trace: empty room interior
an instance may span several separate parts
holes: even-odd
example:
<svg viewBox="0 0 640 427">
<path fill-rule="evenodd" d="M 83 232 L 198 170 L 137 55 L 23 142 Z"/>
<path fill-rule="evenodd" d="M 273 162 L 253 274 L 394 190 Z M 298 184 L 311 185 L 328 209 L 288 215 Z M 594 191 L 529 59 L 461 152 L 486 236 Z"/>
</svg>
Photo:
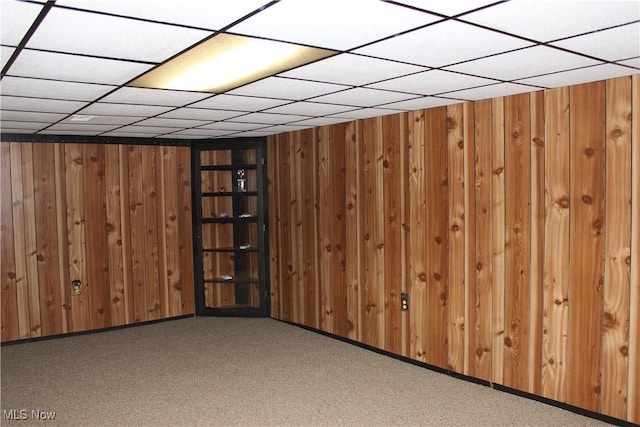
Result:
<svg viewBox="0 0 640 427">
<path fill-rule="evenodd" d="M 77 425 L 617 425 L 640 424 L 640 0 L 464 0 L 447 2 L 432 0 L 138 0 L 1 0 L 0 247 L 2 424 Z"/>
</svg>

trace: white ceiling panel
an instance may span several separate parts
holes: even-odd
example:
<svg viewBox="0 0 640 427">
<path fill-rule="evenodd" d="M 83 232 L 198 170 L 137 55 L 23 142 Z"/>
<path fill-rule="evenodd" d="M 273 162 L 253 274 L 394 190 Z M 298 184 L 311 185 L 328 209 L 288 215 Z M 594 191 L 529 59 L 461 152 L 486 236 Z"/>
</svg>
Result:
<svg viewBox="0 0 640 427">
<path fill-rule="evenodd" d="M 553 0 L 535 1 L 510 1 L 461 17 L 465 20 L 510 33 L 545 42 L 602 29 L 613 26 L 627 23 L 640 19 L 640 9 L 637 0 L 596 1 L 590 0 Z"/>
<path fill-rule="evenodd" d="M 290 100 L 266 98 L 246 96 L 239 96 L 223 94 L 222 95 L 218 95 L 193 104 L 189 107 L 198 108 L 207 108 L 224 110 L 241 111 L 247 112 L 258 111 L 292 102 Z M 231 117 L 237 115 L 237 114 L 228 116 Z"/>
<path fill-rule="evenodd" d="M 401 3 L 406 4 L 424 10 L 449 16 L 453 16 L 480 8 L 482 7 L 496 2 L 496 0 L 459 0 L 453 1 L 431 0 L 395 0 Z"/>
<path fill-rule="evenodd" d="M 168 133 L 173 132 L 177 130 L 177 128 L 170 127 L 150 126 L 146 126 L 128 125 L 130 126 L 125 126 L 118 129 L 118 130 L 123 132 L 144 133 L 154 134 L 161 133 Z"/>
<path fill-rule="evenodd" d="M 41 131 L 41 134 L 54 135 L 62 135 L 69 136 L 67 135 L 76 136 L 101 136 L 102 132 L 95 130 L 90 129 L 84 130 L 53 130 L 48 129 Z"/>
<path fill-rule="evenodd" d="M 255 130 L 264 128 L 270 125 L 266 124 L 248 123 L 239 122 L 226 121 L 222 122 L 218 122 L 206 125 L 199 127 L 202 129 L 212 129 L 234 131 L 238 131 Z"/>
<path fill-rule="evenodd" d="M 355 52 L 383 58 L 392 59 L 432 67 L 439 67 L 528 46 L 530 43 L 517 38 L 454 21 L 446 21 L 371 45 L 355 51 Z M 439 49 L 435 46 L 444 46 Z"/>
<path fill-rule="evenodd" d="M 87 132 L 91 134 L 97 134 L 113 130 L 121 126 L 116 125 L 82 124 L 72 124 L 67 122 L 63 123 L 55 124 L 46 130 L 57 131 L 70 131 Z"/>
<path fill-rule="evenodd" d="M 510 83 L 501 83 L 495 85 L 482 87 L 455 92 L 448 94 L 449 96 L 461 99 L 471 100 L 473 101 L 497 97 L 493 94 L 499 94 L 496 96 L 507 96 L 536 91 L 535 87 Z"/>
<path fill-rule="evenodd" d="M 436 107 L 454 104 L 462 102 L 459 100 L 452 99 L 433 97 L 423 97 L 394 103 L 385 104 L 384 106 L 385 108 L 396 109 L 403 111 L 411 111 Z"/>
<path fill-rule="evenodd" d="M 5 77 L 2 81 L 2 93 L 5 95 L 10 95 L 34 97 L 52 98 L 83 101 L 90 101 L 103 95 L 116 88 L 115 86 L 69 82 L 28 78 L 10 77 Z"/>
<path fill-rule="evenodd" d="M 344 91 L 318 97 L 313 100 L 315 101 L 351 106 L 370 107 L 382 104 L 404 100 L 416 97 L 415 95 L 364 88 L 355 88 Z"/>
<path fill-rule="evenodd" d="M 450 67 L 450 70 L 504 80 L 515 80 L 553 72 L 556 72 L 598 64 L 598 61 L 552 48 L 541 46 L 534 47 L 468 62 Z"/>
<path fill-rule="evenodd" d="M 637 58 L 633 58 L 622 61 L 618 61 L 616 62 L 622 65 L 625 65 L 633 67 L 638 68 L 638 70 L 632 70 L 633 73 L 640 73 L 640 57 L 635 57 Z"/>
<path fill-rule="evenodd" d="M 36 133 L 36 130 L 6 127 L 2 126 L 2 132 L 5 133 L 26 134 L 32 134 Z"/>
<path fill-rule="evenodd" d="M 279 132 L 271 130 L 272 131 L 266 130 L 258 130 L 254 131 L 251 131 L 243 132 L 235 134 L 230 134 L 234 137 L 260 137 L 278 134 Z"/>
<path fill-rule="evenodd" d="M 85 123 L 93 125 L 127 125 L 141 120 L 141 117 L 121 116 L 102 116 L 88 115 L 84 117 L 90 117 L 90 119 Z M 74 114 L 65 119 L 62 123 L 73 123 L 80 124 L 76 121 L 76 117 L 78 116 L 82 117 L 83 115 L 76 115 Z"/>
<path fill-rule="evenodd" d="M 2 0 L 1 7 L 0 20 L 1 24 L 0 29 L 0 38 L 3 44 L 17 46 L 34 22 L 38 15 L 43 9 L 42 5 L 28 3 L 10 0 Z"/>
<path fill-rule="evenodd" d="M 262 12 L 231 28 L 231 32 L 271 38 L 337 50 L 348 50 L 381 38 L 389 36 L 439 20 L 436 16 L 387 3 L 369 0 L 326 0 L 315 2 L 292 0 L 283 0 Z"/>
<path fill-rule="evenodd" d="M 267 0 L 243 0 L 239 1 L 217 0 L 190 0 L 170 1 L 147 0 L 125 1 L 101 0 L 58 0 L 55 4 L 125 16 L 140 18 L 162 22 L 178 24 L 214 30 L 219 30 L 270 2 Z"/>
<path fill-rule="evenodd" d="M 257 113 L 253 113 L 245 115 L 234 118 L 235 122 L 255 123 L 264 124 L 283 124 L 302 120 L 309 118 L 305 116 L 293 115 L 279 114 Z"/>
<path fill-rule="evenodd" d="M 639 72 L 626 67 L 610 64 L 604 64 L 560 73 L 556 73 L 527 79 L 519 80 L 519 83 L 527 84 L 549 88 L 552 88 L 602 80 L 610 78 L 620 77 L 629 75 Z"/>
<path fill-rule="evenodd" d="M 68 115 L 65 113 L 33 112 L 17 111 L 1 110 L 0 115 L 2 122 L 4 128 L 5 121 L 21 121 L 44 122 L 51 123 L 56 122 L 62 119 Z M 4 105 L 3 108 L 7 108 Z"/>
<path fill-rule="evenodd" d="M 138 126 L 161 126 L 180 128 L 188 128 L 200 126 L 209 123 L 209 121 L 180 119 L 162 118 L 150 118 L 135 124 Z"/>
<path fill-rule="evenodd" d="M 340 54 L 281 74 L 282 76 L 308 80 L 328 82 L 349 85 L 363 85 L 408 74 L 424 71 L 426 68 L 417 66 L 351 54 Z M 358 73 L 353 71 L 358 69 Z"/>
<path fill-rule="evenodd" d="M 301 100 L 345 89 L 347 86 L 318 82 L 314 82 L 276 77 L 270 77 L 244 86 L 228 92 L 234 95 L 244 95 L 261 97 L 296 100 Z"/>
<path fill-rule="evenodd" d="M 184 135 L 182 136 L 188 136 L 204 138 L 213 137 L 219 137 L 227 135 L 232 132 L 225 130 L 198 129 L 187 129 L 185 130 L 177 131 L 173 132 L 169 135 L 166 136 L 168 137 Z"/>
<path fill-rule="evenodd" d="M 111 58 L 158 62 L 189 47 L 213 33 L 207 31 L 184 28 L 130 19 L 64 9 L 54 7 L 29 41 L 26 47 L 62 52 L 101 56 Z"/>
<path fill-rule="evenodd" d="M 368 87 L 386 90 L 402 91 L 407 92 L 426 95 L 431 95 L 495 83 L 495 80 L 444 71 L 438 70 L 433 70 L 398 78 L 375 84 L 368 86 Z"/>
<path fill-rule="evenodd" d="M 103 103 L 99 102 L 91 105 L 83 109 L 79 114 L 99 115 L 116 116 L 125 116 L 144 117 L 153 116 L 164 113 L 172 109 L 172 107 L 167 107 L 143 105 L 123 104 Z"/>
<path fill-rule="evenodd" d="M 3 120 L 2 125 L 3 129 L 7 128 L 16 129 L 35 130 L 39 130 L 44 128 L 50 125 L 50 123 L 35 122 L 19 121 L 7 121 Z"/>
<path fill-rule="evenodd" d="M 270 109 L 264 111 L 270 113 L 295 114 L 313 116 L 321 116 L 338 113 L 354 109 L 353 107 L 338 105 L 309 102 L 302 101 L 277 107 Z"/>
<path fill-rule="evenodd" d="M 141 132 L 129 131 L 131 130 L 125 131 L 117 130 L 115 131 L 107 132 L 100 135 L 103 136 L 121 138 L 121 137 L 144 138 L 153 138 L 160 137 L 163 133 L 155 133 Z"/>
<path fill-rule="evenodd" d="M 296 131 L 304 129 L 310 127 L 310 126 L 299 125 L 295 124 L 292 124 L 288 125 L 278 125 L 263 129 L 266 131 L 275 132 L 279 133 Z"/>
<path fill-rule="evenodd" d="M 552 43 L 554 45 L 602 59 L 611 61 L 615 61 L 640 56 L 640 23 L 636 23 L 618 27 L 611 29 Z M 617 40 L 616 44 L 611 45 L 610 40 Z"/>
<path fill-rule="evenodd" d="M 1 67 L 4 68 L 11 56 L 15 50 L 14 48 L 6 46 L 1 46 L 0 54 L 1 62 Z"/>
<path fill-rule="evenodd" d="M 180 119 L 203 120 L 208 122 L 220 120 L 225 120 L 243 114 L 243 113 L 237 111 L 215 110 L 211 109 L 189 108 L 180 108 L 160 115 L 157 117 L 164 118 Z"/>
<path fill-rule="evenodd" d="M 211 95 L 202 93 L 142 88 L 127 87 L 123 87 L 105 97 L 101 101 L 113 103 L 134 104 L 166 106 L 181 106 L 198 101 Z"/>
<path fill-rule="evenodd" d="M 86 102 L 32 98 L 9 96 L 2 95 L 0 102 L 3 109 L 21 111 L 43 112 L 66 113 L 71 113 L 85 106 Z"/>
<path fill-rule="evenodd" d="M 313 118 L 294 123 L 297 125 L 308 127 L 326 126 L 338 123 L 342 123 L 350 119 L 338 118 L 316 117 L 318 118 Z"/>
<path fill-rule="evenodd" d="M 350 111 L 333 115 L 326 117 L 333 118 L 342 118 L 355 120 L 387 115 L 392 114 L 397 114 L 399 110 L 395 110 L 383 108 L 362 108 L 364 109 Z"/>
<path fill-rule="evenodd" d="M 80 82 L 121 85 L 149 69 L 150 65 L 132 62 L 96 58 L 65 54 L 28 50 L 23 50 L 9 71 L 7 75 Z"/>
</svg>

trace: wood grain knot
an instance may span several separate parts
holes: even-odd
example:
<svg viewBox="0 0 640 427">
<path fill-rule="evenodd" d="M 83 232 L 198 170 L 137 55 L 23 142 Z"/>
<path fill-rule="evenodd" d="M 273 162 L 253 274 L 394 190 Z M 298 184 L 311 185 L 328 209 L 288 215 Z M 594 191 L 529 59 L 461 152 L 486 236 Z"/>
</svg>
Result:
<svg viewBox="0 0 640 427">
<path fill-rule="evenodd" d="M 584 150 L 584 154 L 589 158 L 594 156 L 594 149 L 590 147 L 589 147 Z"/>
<path fill-rule="evenodd" d="M 617 127 L 611 131 L 611 137 L 616 139 L 621 137 L 623 135 L 623 131 L 619 128 Z"/>
<path fill-rule="evenodd" d="M 80 156 L 80 158 L 73 159 L 73 162 L 78 165 L 82 165 L 83 164 L 83 160 Z"/>
<path fill-rule="evenodd" d="M 583 195 L 582 198 L 582 202 L 589 205 L 592 204 L 593 200 L 592 199 L 589 195 Z"/>
<path fill-rule="evenodd" d="M 564 209 L 568 209 L 570 205 L 569 199 L 567 196 L 563 196 L 565 197 L 560 198 L 557 202 L 560 207 Z"/>
<path fill-rule="evenodd" d="M 97 312 L 100 314 L 104 314 L 105 311 L 104 308 L 101 307 L 97 309 Z"/>
<path fill-rule="evenodd" d="M 117 297 L 112 298 L 112 302 L 117 304 L 118 303 L 121 301 L 119 297 L 115 296 Z"/>
<path fill-rule="evenodd" d="M 380 250 L 381 249 L 384 247 L 384 243 L 380 243 L 375 247 Z"/>
<path fill-rule="evenodd" d="M 386 159 L 384 159 L 383 162 L 383 168 L 389 168 L 389 161 Z"/>
<path fill-rule="evenodd" d="M 454 233 L 459 231 L 460 229 L 460 228 L 457 224 L 453 224 L 451 228 L 451 231 L 454 232 Z"/>
<path fill-rule="evenodd" d="M 483 267 L 482 263 L 480 262 L 478 263 L 477 263 L 476 267 L 477 271 L 482 271 Z"/>
<path fill-rule="evenodd" d="M 390 215 L 388 218 L 388 220 L 391 224 L 392 223 L 395 221 L 395 217 L 394 215 Z"/>
<path fill-rule="evenodd" d="M 300 155 L 301 159 L 305 159 L 306 157 L 306 155 L 304 151 L 301 151 Z"/>
<path fill-rule="evenodd" d="M 620 349 L 620 353 L 625 356 L 628 356 L 628 347 L 626 346 L 622 346 Z"/>
<path fill-rule="evenodd" d="M 333 245 L 329 244 L 327 246 L 326 244 L 325 250 L 330 253 L 332 252 L 332 246 Z"/>
<path fill-rule="evenodd" d="M 441 276 L 437 271 L 433 276 L 436 281 L 440 281 L 441 280 Z"/>
<path fill-rule="evenodd" d="M 536 137 L 532 139 L 533 145 L 539 148 L 543 148 L 545 144 L 543 140 L 537 137 Z"/>
<path fill-rule="evenodd" d="M 402 227 L 405 231 L 409 231 L 410 228 L 408 224 L 404 223 L 403 222 Z"/>
<path fill-rule="evenodd" d="M 476 355 L 479 357 L 477 358 L 481 358 L 483 354 L 483 352 L 482 348 L 477 348 L 476 351 Z"/>
<path fill-rule="evenodd" d="M 441 244 L 442 240 L 440 236 L 436 236 L 435 239 L 434 239 L 437 244 Z"/>
<path fill-rule="evenodd" d="M 335 247 L 337 251 L 340 251 L 342 248 L 343 247 L 339 244 L 336 244 Z"/>
<path fill-rule="evenodd" d="M 425 282 L 427 281 L 427 277 L 426 273 L 422 272 L 423 273 L 418 274 L 418 277 L 420 281 Z"/>
<path fill-rule="evenodd" d="M 353 210 L 354 208 L 354 207 L 353 203 L 349 203 L 347 206 L 348 211 L 349 210 Z"/>
<path fill-rule="evenodd" d="M 38 254 L 36 258 L 37 258 L 37 261 L 43 262 L 45 259 L 43 255 L 42 254 Z"/>
<path fill-rule="evenodd" d="M 107 223 L 106 225 L 106 229 L 107 233 L 111 233 L 115 231 L 116 229 L 114 225 L 110 223 Z"/>
<path fill-rule="evenodd" d="M 10 279 L 15 279 L 16 277 L 16 273 L 12 271 L 10 271 L 7 273 L 7 277 Z"/>
<path fill-rule="evenodd" d="M 494 175 L 499 175 L 503 173 L 504 169 L 504 167 L 499 167 L 501 168 L 498 168 L 493 171 Z"/>
<path fill-rule="evenodd" d="M 619 325 L 616 318 L 614 314 L 607 312 L 605 312 L 603 318 L 604 316 L 604 320 L 603 325 L 606 328 L 613 328 Z"/>
<path fill-rule="evenodd" d="M 555 364 L 555 360 L 552 358 L 551 357 L 548 361 L 549 366 L 550 365 L 554 365 Z"/>
<path fill-rule="evenodd" d="M 463 149 L 464 147 L 464 141 L 462 140 L 460 140 L 457 145 L 458 145 L 458 147 L 459 149 Z"/>
<path fill-rule="evenodd" d="M 98 160 L 97 156 L 93 155 L 91 157 L 90 155 L 90 160 L 95 163 L 95 162 L 99 161 Z"/>
<path fill-rule="evenodd" d="M 513 344 L 509 336 L 505 337 L 504 342 L 505 346 L 511 348 Z"/>
<path fill-rule="evenodd" d="M 594 394 L 600 394 L 601 392 L 601 386 L 599 385 L 595 385 L 593 389 Z"/>
<path fill-rule="evenodd" d="M 447 129 L 450 130 L 454 129 L 457 125 L 457 122 L 451 117 L 447 117 L 446 122 Z"/>
<path fill-rule="evenodd" d="M 365 234 L 364 238 L 366 242 L 367 241 L 371 238 L 370 237 L 369 233 L 365 233 Z"/>
<path fill-rule="evenodd" d="M 512 133 L 513 138 L 515 139 L 519 138 L 520 134 L 520 133 L 519 129 L 515 129 Z"/>
</svg>

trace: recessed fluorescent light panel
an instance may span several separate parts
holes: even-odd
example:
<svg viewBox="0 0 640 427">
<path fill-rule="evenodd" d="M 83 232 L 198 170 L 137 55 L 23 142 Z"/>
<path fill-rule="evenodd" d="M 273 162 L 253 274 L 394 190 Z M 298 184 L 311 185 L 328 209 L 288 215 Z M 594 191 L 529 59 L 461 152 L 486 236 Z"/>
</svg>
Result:
<svg viewBox="0 0 640 427">
<path fill-rule="evenodd" d="M 132 81 L 128 86 L 215 93 L 221 93 L 268 76 L 328 57 L 336 54 L 336 51 L 224 33 L 220 33 Z"/>
</svg>

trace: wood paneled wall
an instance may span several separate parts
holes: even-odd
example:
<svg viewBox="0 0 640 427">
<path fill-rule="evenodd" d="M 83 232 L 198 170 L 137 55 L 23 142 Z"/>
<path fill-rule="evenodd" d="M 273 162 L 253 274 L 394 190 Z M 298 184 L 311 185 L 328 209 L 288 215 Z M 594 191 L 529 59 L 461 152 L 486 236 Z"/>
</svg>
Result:
<svg viewBox="0 0 640 427">
<path fill-rule="evenodd" d="M 631 77 L 369 119 L 273 136 L 268 140 L 272 316 L 349 338 L 439 367 L 629 421 L 640 422 L 640 88 L 640 76 Z M 409 311 L 400 311 L 400 292 L 409 293 Z"/>
<path fill-rule="evenodd" d="M 2 341 L 7 341 L 104 328 L 194 313 L 190 151 L 189 147 L 61 143 L 31 143 L 3 141 L 0 145 L 1 250 Z M 82 295 L 72 296 L 71 281 L 76 279 L 82 282 Z"/>
</svg>

